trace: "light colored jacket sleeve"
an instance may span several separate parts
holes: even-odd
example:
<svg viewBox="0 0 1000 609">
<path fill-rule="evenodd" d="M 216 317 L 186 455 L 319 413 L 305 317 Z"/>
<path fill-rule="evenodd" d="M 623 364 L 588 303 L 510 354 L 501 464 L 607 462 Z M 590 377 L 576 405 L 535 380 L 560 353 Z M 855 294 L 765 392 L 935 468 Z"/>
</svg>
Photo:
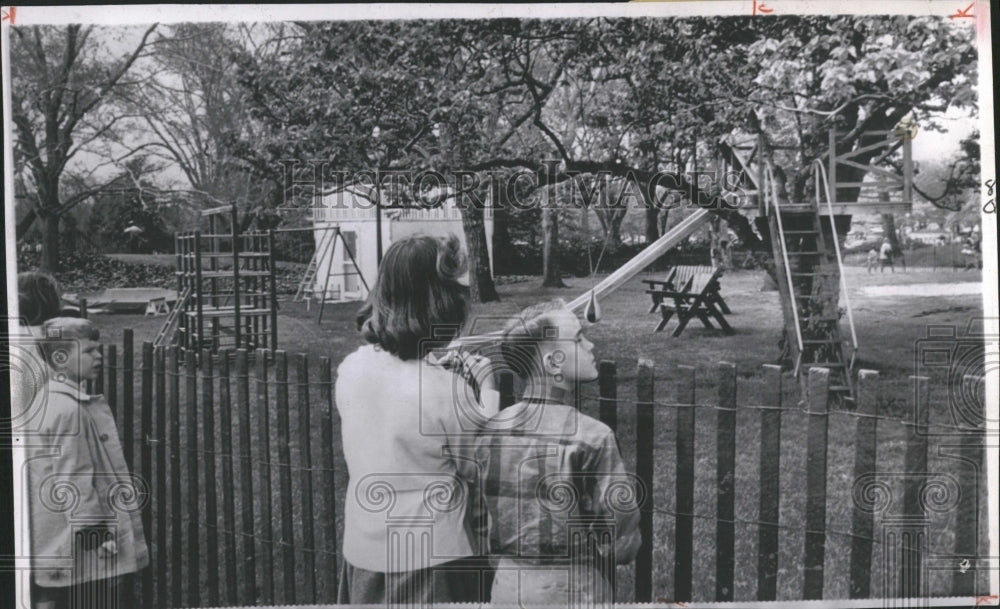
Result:
<svg viewBox="0 0 1000 609">
<path fill-rule="evenodd" d="M 615 535 L 614 548 L 614 558 L 616 563 L 622 564 L 630 562 L 634 559 L 642 543 L 639 527 L 640 514 L 637 498 L 643 494 L 643 489 L 637 488 L 639 481 L 626 470 L 613 433 L 610 429 L 601 437 L 600 450 L 596 453 L 592 471 L 598 475 L 594 485 L 591 503 L 597 516 L 603 516 L 606 521 L 613 523 Z M 601 552 L 607 554 L 612 548 L 604 548 Z"/>
</svg>

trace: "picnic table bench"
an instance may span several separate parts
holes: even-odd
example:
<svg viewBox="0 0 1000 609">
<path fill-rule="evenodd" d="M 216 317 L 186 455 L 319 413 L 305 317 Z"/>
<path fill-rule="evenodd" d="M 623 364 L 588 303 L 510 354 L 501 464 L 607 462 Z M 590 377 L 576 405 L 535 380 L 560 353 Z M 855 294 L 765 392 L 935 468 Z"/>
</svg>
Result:
<svg viewBox="0 0 1000 609">
<path fill-rule="evenodd" d="M 734 331 L 723 315 L 732 313 L 720 293 L 719 277 L 723 270 L 704 267 L 679 266 L 672 268 L 665 280 L 647 279 L 642 280 L 650 287 L 646 291 L 651 297 L 653 302 L 649 312 L 661 311 L 661 318 L 654 331 L 662 331 L 673 317 L 677 316 L 678 324 L 673 333 L 675 337 L 679 336 L 692 318 L 698 318 L 706 328 L 714 328 L 710 320 L 714 318 L 724 332 L 731 335 Z"/>
</svg>

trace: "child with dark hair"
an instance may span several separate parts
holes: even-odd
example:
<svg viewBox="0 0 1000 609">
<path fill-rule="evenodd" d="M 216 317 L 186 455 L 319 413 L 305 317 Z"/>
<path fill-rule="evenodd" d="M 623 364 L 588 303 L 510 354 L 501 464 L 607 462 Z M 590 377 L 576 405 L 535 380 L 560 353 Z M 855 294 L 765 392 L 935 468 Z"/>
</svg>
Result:
<svg viewBox="0 0 1000 609">
<path fill-rule="evenodd" d="M 17 335 L 12 338 L 9 345 L 11 366 L 11 423 L 14 431 L 29 430 L 34 413 L 29 407 L 37 392 L 47 383 L 47 370 L 36 340 L 42 336 L 41 326 L 45 321 L 59 316 L 61 305 L 59 285 L 54 278 L 45 273 L 31 271 L 18 273 L 18 306 L 19 326 Z"/>
<path fill-rule="evenodd" d="M 615 565 L 632 561 L 641 543 L 635 479 L 626 473 L 614 433 L 605 424 L 574 409 L 571 396 L 578 383 L 595 380 L 598 375 L 592 344 L 584 335 L 580 322 L 561 299 L 528 308 L 508 322 L 500 345 L 505 364 L 525 379 L 523 399 L 495 416 L 482 430 L 475 452 L 480 478 L 477 485 L 488 512 L 491 555 L 499 560 L 492 590 L 492 602 L 520 606 L 542 605 L 587 606 L 614 601 L 606 573 L 613 572 Z"/>
<path fill-rule="evenodd" d="M 125 461 L 113 414 L 103 396 L 86 394 L 83 382 L 97 378 L 102 364 L 98 329 L 86 319 L 59 317 L 46 321 L 42 326 L 45 336 L 40 348 L 50 369 L 47 391 L 38 395 L 41 423 L 27 450 L 32 581 L 31 594 L 33 607 L 45 609 L 118 607 L 116 578 L 146 567 L 149 561 L 139 511 L 144 494 L 137 492 Z M 71 506 L 66 503 L 67 492 L 72 498 Z"/>
<path fill-rule="evenodd" d="M 54 278 L 47 274 L 39 272 L 30 271 L 18 273 L 18 293 L 19 315 L 26 327 L 36 327 L 48 320 L 59 316 L 61 308 L 60 290 L 58 284 Z"/>
<path fill-rule="evenodd" d="M 349 476 L 345 511 L 344 560 L 339 602 L 355 604 L 479 602 L 483 599 L 489 570 L 475 558 L 484 552 L 475 545 L 467 515 L 468 481 L 476 475 L 470 453 L 477 426 L 495 413 L 498 398 L 488 378 L 480 386 L 485 406 L 477 401 L 464 376 L 436 364 L 429 351 L 447 345 L 463 327 L 468 313 L 467 260 L 458 239 L 415 236 L 396 242 L 386 252 L 369 296 L 356 321 L 367 344 L 348 356 L 339 366 L 335 391 Z M 469 357 L 452 366 L 462 372 L 487 366 L 489 362 Z"/>
</svg>

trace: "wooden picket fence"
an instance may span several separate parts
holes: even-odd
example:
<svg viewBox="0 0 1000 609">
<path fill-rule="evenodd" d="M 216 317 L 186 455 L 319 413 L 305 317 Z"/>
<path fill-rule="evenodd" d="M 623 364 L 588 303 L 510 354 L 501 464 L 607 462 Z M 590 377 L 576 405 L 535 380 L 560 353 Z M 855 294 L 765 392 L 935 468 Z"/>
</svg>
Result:
<svg viewBox="0 0 1000 609">
<path fill-rule="evenodd" d="M 616 431 L 624 418 L 634 416 L 636 473 L 646 491 L 640 494 L 642 546 L 634 566 L 634 596 L 619 590 L 619 598 L 649 601 L 734 600 L 737 524 L 747 524 L 736 515 L 737 492 L 746 484 L 759 486 L 759 511 L 751 524 L 757 535 L 756 597 L 735 600 L 771 600 L 778 598 L 779 537 L 788 527 L 803 530 L 801 599 L 823 599 L 827 540 L 828 424 L 831 413 L 854 417 L 854 500 L 850 537 L 850 598 L 871 598 L 873 545 L 895 544 L 891 596 L 927 596 L 927 512 L 950 500 L 960 516 L 955 519 L 953 558 L 969 560 L 971 573 L 955 571 L 951 590 L 937 591 L 966 597 L 980 592 L 975 573 L 984 569 L 979 511 L 985 509 L 974 491 L 946 498 L 928 480 L 928 437 L 937 424 L 929 422 L 927 404 L 915 404 L 915 419 L 894 418 L 877 412 L 878 373 L 860 371 L 857 404 L 852 410 L 832 409 L 827 369 L 811 368 L 805 405 L 783 403 L 781 368 L 764 366 L 765 396 L 758 405 L 741 404 L 737 397 L 736 366 L 721 362 L 714 374 L 718 393 L 709 406 L 697 400 L 694 367 L 680 366 L 674 401 L 655 401 L 653 362 L 640 358 L 634 403 L 620 401 L 616 363 L 600 363 L 599 394 L 592 397 L 600 419 Z M 219 357 L 188 352 L 182 362 L 178 350 L 143 343 L 136 354 L 132 330 L 125 330 L 123 345 L 105 345 L 105 373 L 92 390 L 105 393 L 118 420 L 128 462 L 149 494 L 142 515 L 152 563 L 125 588 L 124 606 L 162 607 L 334 603 L 337 597 L 338 555 L 338 513 L 346 480 L 335 479 L 340 454 L 329 358 L 311 363 L 305 354 L 238 350 Z M 875 518 L 892 499 L 892 491 L 879 481 L 878 422 L 906 427 L 905 471 L 900 526 L 888 537 L 876 538 Z M 792 411 L 806 422 L 805 510 L 792 522 L 782 522 L 780 481 L 783 419 Z M 695 513 L 696 421 L 713 417 L 716 430 L 715 514 Z M 657 505 L 656 410 L 675 409 L 674 480 L 671 505 Z M 737 412 L 759 411 L 759 479 L 737 479 L 737 454 Z M 654 513 L 670 513 L 674 519 L 673 590 L 654 589 Z M 980 489 L 984 457 L 982 428 L 962 430 L 961 458 L 978 466 L 957 480 L 962 489 Z M 693 589 L 695 555 L 714 551 L 715 594 Z M 714 544 L 695 544 L 695 518 L 715 520 Z M 503 406 L 513 402 L 511 377 L 499 379 Z M 927 395 L 926 378 L 913 378 L 916 400 Z M 973 392 L 984 389 L 981 377 L 964 378 Z M 657 569 L 667 568 L 661 551 Z"/>
</svg>

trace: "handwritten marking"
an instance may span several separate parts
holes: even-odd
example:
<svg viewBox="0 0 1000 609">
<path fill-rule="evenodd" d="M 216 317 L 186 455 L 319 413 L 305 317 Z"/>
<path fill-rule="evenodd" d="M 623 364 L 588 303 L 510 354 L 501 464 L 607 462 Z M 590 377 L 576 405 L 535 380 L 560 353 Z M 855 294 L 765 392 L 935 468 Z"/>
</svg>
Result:
<svg viewBox="0 0 1000 609">
<path fill-rule="evenodd" d="M 960 573 L 964 574 L 967 573 L 971 565 L 970 561 L 967 559 L 962 559 L 959 564 Z"/>
<path fill-rule="evenodd" d="M 768 14 L 773 12 L 773 8 L 769 8 L 762 2 L 758 3 L 757 0 L 753 0 L 753 4 L 752 15 L 757 15 L 759 11 L 759 13 Z"/>
<path fill-rule="evenodd" d="M 988 179 L 983 183 L 987 190 L 986 195 L 991 198 L 984 206 L 983 211 L 988 214 L 996 213 L 996 206 L 995 199 L 993 198 L 995 190 L 995 181 L 992 179 Z"/>
<path fill-rule="evenodd" d="M 984 604 L 996 604 L 992 601 L 994 601 L 998 598 L 997 595 L 992 595 L 988 596 L 978 596 L 976 602 L 976 606 Z"/>
<path fill-rule="evenodd" d="M 6 21 L 13 25 L 14 25 L 16 17 L 16 7 L 10 7 L 7 11 L 2 11 L 2 15 L 0 15 L 0 21 Z"/>
<path fill-rule="evenodd" d="M 976 16 L 968 11 L 973 9 L 975 5 L 975 1 L 962 10 L 960 10 L 954 14 L 949 16 L 950 19 L 961 18 L 973 18 Z"/>
</svg>

